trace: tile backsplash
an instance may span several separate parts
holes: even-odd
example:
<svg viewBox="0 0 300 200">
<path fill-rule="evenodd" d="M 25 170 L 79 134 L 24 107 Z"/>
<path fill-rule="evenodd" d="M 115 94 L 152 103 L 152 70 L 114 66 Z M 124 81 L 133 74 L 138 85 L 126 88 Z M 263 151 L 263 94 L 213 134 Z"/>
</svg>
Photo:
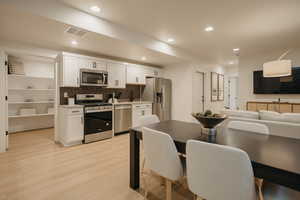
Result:
<svg viewBox="0 0 300 200">
<path fill-rule="evenodd" d="M 125 89 L 113 89 L 109 88 L 91 87 L 87 86 L 76 88 L 78 87 L 60 87 L 60 104 L 63 105 L 67 104 L 68 100 L 69 99 L 64 97 L 64 93 L 67 92 L 69 98 L 75 98 L 76 93 L 77 94 L 103 94 L 104 96 L 104 101 L 108 101 L 109 96 L 114 92 L 116 93 L 121 92 L 120 100 L 128 100 L 132 98 L 135 99 L 140 99 L 144 86 L 134 85 L 127 85 Z"/>
</svg>

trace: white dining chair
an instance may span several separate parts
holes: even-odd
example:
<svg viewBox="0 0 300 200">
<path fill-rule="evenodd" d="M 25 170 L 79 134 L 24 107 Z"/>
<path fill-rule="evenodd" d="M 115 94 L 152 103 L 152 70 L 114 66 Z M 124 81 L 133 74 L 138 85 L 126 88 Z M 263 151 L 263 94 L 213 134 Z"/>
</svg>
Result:
<svg viewBox="0 0 300 200">
<path fill-rule="evenodd" d="M 143 126 L 156 123 L 160 122 L 160 121 L 157 115 L 153 114 L 152 115 L 148 115 L 140 117 L 138 122 L 140 126 Z M 145 161 L 145 159 L 143 159 L 142 166 L 142 172 L 144 171 Z"/>
<path fill-rule="evenodd" d="M 142 126 L 143 126 L 156 123 L 160 122 L 159 118 L 157 117 L 159 116 L 152 114 L 154 115 L 149 115 L 143 116 L 139 118 L 139 125 Z"/>
<path fill-rule="evenodd" d="M 230 121 L 227 126 L 227 132 L 234 131 L 242 132 L 247 133 L 252 133 L 266 135 L 270 135 L 270 132 L 268 127 L 264 124 L 252 122 L 238 121 Z M 263 182 L 264 180 L 259 178 L 255 178 L 255 183 L 258 188 L 258 192 L 259 198 L 261 200 L 265 199 L 263 197 L 262 186 L 263 188 Z"/>
<path fill-rule="evenodd" d="M 187 177 L 189 189 L 195 194 L 197 199 L 216 200 L 256 200 L 256 194 L 253 171 L 249 158 L 246 152 L 236 148 L 214 144 L 192 140 L 187 142 L 186 154 L 187 152 Z"/>
<path fill-rule="evenodd" d="M 172 138 L 168 134 L 158 131 L 143 127 L 142 132 L 143 130 L 143 135 L 144 151 L 146 162 L 146 167 L 156 174 L 164 178 L 166 182 L 166 200 L 172 200 L 172 182 L 178 181 L 182 178 L 184 174 L 182 162 L 179 156 L 174 142 Z M 146 191 L 145 198 L 147 198 L 148 191 Z"/>
</svg>

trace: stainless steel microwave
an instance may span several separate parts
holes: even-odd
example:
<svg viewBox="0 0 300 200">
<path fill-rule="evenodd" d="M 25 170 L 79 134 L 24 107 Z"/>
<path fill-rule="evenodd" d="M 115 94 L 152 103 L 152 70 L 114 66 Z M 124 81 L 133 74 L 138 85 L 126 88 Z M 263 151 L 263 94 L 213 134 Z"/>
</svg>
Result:
<svg viewBox="0 0 300 200">
<path fill-rule="evenodd" d="M 83 68 L 81 69 L 80 70 L 80 85 L 83 86 L 99 86 L 104 87 L 108 86 L 108 72 L 106 71 L 101 70 L 87 69 Z"/>
</svg>

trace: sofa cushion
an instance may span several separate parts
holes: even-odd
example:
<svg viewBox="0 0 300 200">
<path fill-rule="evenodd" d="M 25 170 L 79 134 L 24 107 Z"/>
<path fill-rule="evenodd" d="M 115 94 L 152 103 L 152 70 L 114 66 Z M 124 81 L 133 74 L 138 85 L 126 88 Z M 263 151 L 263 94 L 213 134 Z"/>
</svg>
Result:
<svg viewBox="0 0 300 200">
<path fill-rule="evenodd" d="M 224 114 L 228 116 L 229 117 L 239 117 L 244 118 L 255 119 L 259 119 L 259 115 L 258 112 L 250 111 L 238 110 L 234 110 L 226 109 L 222 111 L 222 114 Z"/>
<path fill-rule="evenodd" d="M 300 123 L 300 113 L 285 113 L 281 114 L 282 116 L 282 121 L 287 122 L 296 123 Z"/>
<path fill-rule="evenodd" d="M 283 121 L 282 116 L 280 113 L 272 111 L 268 111 L 263 110 L 259 111 L 259 117 L 261 120 L 276 121 Z"/>
</svg>

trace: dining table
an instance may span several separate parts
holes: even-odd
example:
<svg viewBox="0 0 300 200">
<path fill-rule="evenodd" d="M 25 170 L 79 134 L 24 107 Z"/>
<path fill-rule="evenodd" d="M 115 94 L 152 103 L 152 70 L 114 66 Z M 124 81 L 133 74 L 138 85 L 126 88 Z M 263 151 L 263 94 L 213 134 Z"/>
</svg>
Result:
<svg viewBox="0 0 300 200">
<path fill-rule="evenodd" d="M 269 135 L 265 135 L 249 132 L 250 133 L 240 132 L 228 132 L 219 127 L 217 134 L 213 136 L 201 133 L 202 127 L 200 124 L 173 120 L 170 120 L 144 126 L 170 135 L 174 142 L 179 153 L 185 154 L 186 150 L 186 145 L 188 140 L 196 140 L 216 144 L 229 146 L 241 149 L 247 153 L 251 161 L 255 177 L 263 179 L 276 184 L 290 188 L 297 191 L 300 191 L 300 139 L 276 136 L 271 133 Z M 135 190 L 140 187 L 140 142 L 143 138 L 142 127 L 135 127 L 130 130 L 130 187 Z"/>
</svg>

